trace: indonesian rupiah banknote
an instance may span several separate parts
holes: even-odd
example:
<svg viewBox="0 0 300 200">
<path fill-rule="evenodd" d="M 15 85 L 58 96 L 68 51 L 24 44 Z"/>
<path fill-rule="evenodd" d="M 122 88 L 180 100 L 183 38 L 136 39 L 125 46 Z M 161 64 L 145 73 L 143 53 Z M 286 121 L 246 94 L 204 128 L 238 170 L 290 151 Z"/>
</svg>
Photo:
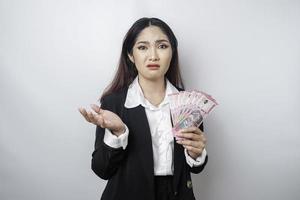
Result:
<svg viewBox="0 0 300 200">
<path fill-rule="evenodd" d="M 176 139 L 181 139 L 174 134 L 182 128 L 186 128 L 194 126 L 199 127 L 203 121 L 203 120 L 214 108 L 218 104 L 214 98 L 202 91 L 192 90 L 194 91 L 182 91 L 168 95 L 170 104 L 171 117 L 173 125 L 172 131 Z"/>
</svg>

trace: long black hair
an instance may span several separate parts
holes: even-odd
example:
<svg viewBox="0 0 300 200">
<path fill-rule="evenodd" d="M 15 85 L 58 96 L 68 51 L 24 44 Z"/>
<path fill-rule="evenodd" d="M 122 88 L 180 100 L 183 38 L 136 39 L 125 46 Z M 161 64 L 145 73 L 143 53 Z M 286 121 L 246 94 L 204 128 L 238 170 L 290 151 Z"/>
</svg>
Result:
<svg viewBox="0 0 300 200">
<path fill-rule="evenodd" d="M 138 36 L 141 31 L 146 28 L 150 26 L 155 26 L 159 27 L 168 38 L 170 42 L 172 50 L 172 57 L 169 68 L 165 75 L 170 82 L 175 86 L 184 89 L 184 87 L 179 67 L 178 52 L 177 48 L 178 44 L 176 37 L 171 29 L 166 23 L 161 20 L 157 18 L 148 18 L 144 17 L 139 19 L 133 24 L 124 37 L 121 54 L 119 61 L 119 65 L 116 73 L 111 83 L 107 87 L 99 100 L 102 102 L 103 97 L 119 90 L 130 85 L 138 73 L 134 63 L 132 63 L 128 56 L 128 54 L 132 55 L 132 50 Z"/>
</svg>

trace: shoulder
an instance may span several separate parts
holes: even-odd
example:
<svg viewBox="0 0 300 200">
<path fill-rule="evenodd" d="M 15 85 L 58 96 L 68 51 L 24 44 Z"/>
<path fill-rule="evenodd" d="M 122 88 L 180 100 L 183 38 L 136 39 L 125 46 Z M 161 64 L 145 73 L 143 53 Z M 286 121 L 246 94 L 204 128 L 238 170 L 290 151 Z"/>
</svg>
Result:
<svg viewBox="0 0 300 200">
<path fill-rule="evenodd" d="M 185 89 L 175 86 L 178 91 L 185 91 Z"/>
<path fill-rule="evenodd" d="M 124 105 L 128 89 L 129 88 L 123 88 L 119 90 L 103 96 L 101 103 L 101 107 L 102 109 L 111 111 L 117 114 L 122 118 L 124 109 Z"/>
<path fill-rule="evenodd" d="M 103 97 L 101 103 L 102 104 L 112 104 L 110 103 L 117 104 L 122 104 L 120 103 L 125 102 L 126 94 L 127 96 L 128 87 L 125 87 L 117 91 L 115 91 L 111 93 L 104 96 Z"/>
</svg>

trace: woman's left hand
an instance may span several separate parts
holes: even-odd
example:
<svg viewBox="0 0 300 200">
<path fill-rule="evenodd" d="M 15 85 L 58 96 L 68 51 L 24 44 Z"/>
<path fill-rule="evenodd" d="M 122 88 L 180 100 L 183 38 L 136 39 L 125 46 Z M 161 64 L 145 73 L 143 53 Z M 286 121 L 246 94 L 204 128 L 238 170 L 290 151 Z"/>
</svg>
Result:
<svg viewBox="0 0 300 200">
<path fill-rule="evenodd" d="M 205 147 L 206 141 L 206 139 L 203 132 L 197 127 L 189 127 L 191 128 L 182 129 L 176 133 L 176 137 L 177 136 L 183 139 L 177 141 L 178 144 L 182 144 L 187 151 L 190 156 L 195 159 L 201 155 Z"/>
</svg>

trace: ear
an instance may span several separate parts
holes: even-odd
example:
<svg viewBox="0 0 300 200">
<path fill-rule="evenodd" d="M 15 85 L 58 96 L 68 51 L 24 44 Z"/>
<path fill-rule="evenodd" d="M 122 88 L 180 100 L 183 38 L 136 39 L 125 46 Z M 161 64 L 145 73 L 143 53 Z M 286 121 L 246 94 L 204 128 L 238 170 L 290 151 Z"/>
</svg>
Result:
<svg viewBox="0 0 300 200">
<path fill-rule="evenodd" d="M 132 63 L 134 63 L 134 57 L 130 54 L 129 53 L 127 54 Z"/>
</svg>

